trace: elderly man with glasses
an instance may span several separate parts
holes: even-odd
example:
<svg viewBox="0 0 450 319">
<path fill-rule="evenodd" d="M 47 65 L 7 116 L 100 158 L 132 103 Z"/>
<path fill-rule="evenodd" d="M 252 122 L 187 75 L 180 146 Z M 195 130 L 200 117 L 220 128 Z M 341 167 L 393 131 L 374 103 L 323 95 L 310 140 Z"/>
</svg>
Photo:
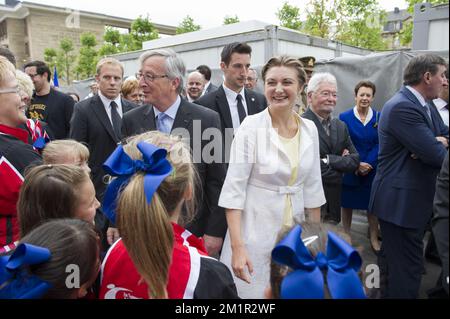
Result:
<svg viewBox="0 0 450 319">
<path fill-rule="evenodd" d="M 202 106 L 191 103 L 180 96 L 184 86 L 185 64 L 173 50 L 157 50 L 144 52 L 140 58 L 140 70 L 136 76 L 145 95 L 145 105 L 137 108 L 124 115 L 123 119 L 122 132 L 125 137 L 153 130 L 158 130 L 167 134 L 180 135 L 188 139 L 201 183 L 198 188 L 197 192 L 203 195 L 196 218 L 186 228 L 195 235 L 204 238 L 206 248 L 210 255 L 217 256 L 221 248 L 226 228 L 225 211 L 218 206 L 219 195 L 226 175 L 225 167 L 221 160 L 223 151 L 220 137 L 215 137 L 210 134 L 203 134 L 205 130 L 220 133 L 221 127 L 219 114 Z M 213 148 L 213 155 L 208 147 L 211 142 L 220 148 Z M 208 159 L 203 155 L 210 155 Z"/>
<path fill-rule="evenodd" d="M 308 103 L 309 105 L 308 109 L 302 116 L 313 121 L 316 125 L 319 133 L 322 181 L 327 203 L 322 206 L 322 214 L 324 221 L 336 224 L 340 223 L 341 215 L 340 209 L 341 205 L 341 187 L 343 174 L 348 173 L 355 172 L 359 165 L 359 156 L 351 140 L 346 124 L 337 118 L 332 118 L 332 113 L 336 105 L 337 99 L 337 83 L 335 77 L 329 73 L 316 73 L 311 78 L 307 90 Z"/>
</svg>

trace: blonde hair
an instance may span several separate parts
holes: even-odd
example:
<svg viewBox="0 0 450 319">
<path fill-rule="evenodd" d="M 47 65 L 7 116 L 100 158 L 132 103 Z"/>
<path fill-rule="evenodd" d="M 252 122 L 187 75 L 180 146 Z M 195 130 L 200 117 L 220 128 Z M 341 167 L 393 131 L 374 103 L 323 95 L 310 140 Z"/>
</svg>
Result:
<svg viewBox="0 0 450 319">
<path fill-rule="evenodd" d="M 4 56 L 0 56 L 0 85 L 3 84 L 4 79 L 8 71 L 11 72 L 15 77 L 15 68 L 13 64 L 6 58 Z"/>
<path fill-rule="evenodd" d="M 33 95 L 34 86 L 32 81 L 30 77 L 25 73 L 20 70 L 16 69 L 15 72 L 16 78 L 18 82 L 19 89 L 23 91 L 31 98 Z"/>
<path fill-rule="evenodd" d="M 65 140 L 58 140 L 52 141 L 46 145 L 42 153 L 43 162 L 46 164 L 57 164 L 61 162 L 62 158 L 68 155 L 78 156 L 82 162 L 87 162 L 90 155 L 89 150 L 86 146 L 81 143 L 74 140 L 67 139 Z"/>
<path fill-rule="evenodd" d="M 166 288 L 174 243 L 173 231 L 170 221 L 170 215 L 181 202 L 189 190 L 193 191 L 191 199 L 186 199 L 184 205 L 191 217 L 195 209 L 194 191 L 197 179 L 197 174 L 191 158 L 189 149 L 180 139 L 159 132 L 153 131 L 129 138 L 124 146 L 124 151 L 134 160 L 142 159 L 142 155 L 137 148 L 138 142 L 146 142 L 167 150 L 168 152 L 167 158 L 171 164 L 173 171 L 159 186 L 151 201 L 148 205 L 144 190 L 144 173 L 136 173 L 124 188 L 119 196 L 117 208 L 117 225 L 125 246 L 138 271 L 149 287 L 149 296 L 156 298 L 167 298 Z"/>
<path fill-rule="evenodd" d="M 123 82 L 121 89 L 121 93 L 124 98 L 127 98 L 128 95 L 132 93 L 135 89 L 139 89 L 139 82 L 137 79 L 133 78 L 129 78 Z"/>
<path fill-rule="evenodd" d="M 120 67 L 122 72 L 122 77 L 124 72 L 124 67 L 122 63 L 118 60 L 114 58 L 108 57 L 107 58 L 103 58 L 97 63 L 96 68 L 97 75 L 100 75 L 102 67 L 105 65 L 119 66 Z"/>
</svg>

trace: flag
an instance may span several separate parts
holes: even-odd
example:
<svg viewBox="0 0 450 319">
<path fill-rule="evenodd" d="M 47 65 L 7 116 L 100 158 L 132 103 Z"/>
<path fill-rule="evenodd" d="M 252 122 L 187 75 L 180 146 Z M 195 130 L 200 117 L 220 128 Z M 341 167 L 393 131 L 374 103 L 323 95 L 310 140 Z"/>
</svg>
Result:
<svg viewBox="0 0 450 319">
<path fill-rule="evenodd" d="M 56 66 L 55 64 L 54 68 L 54 72 L 53 81 L 54 87 L 59 87 L 58 76 Z"/>
</svg>

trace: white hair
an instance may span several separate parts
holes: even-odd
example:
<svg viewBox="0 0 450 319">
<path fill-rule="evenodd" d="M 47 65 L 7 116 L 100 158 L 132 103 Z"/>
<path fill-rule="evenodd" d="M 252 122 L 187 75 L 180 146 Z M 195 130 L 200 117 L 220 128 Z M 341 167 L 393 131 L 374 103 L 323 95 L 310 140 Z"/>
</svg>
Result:
<svg viewBox="0 0 450 319">
<path fill-rule="evenodd" d="M 326 72 L 321 72 L 323 73 L 314 73 L 309 82 L 307 88 L 307 93 L 313 92 L 317 91 L 318 87 L 322 84 L 324 83 L 328 83 L 334 85 L 337 89 L 337 81 L 335 77 L 335 76 L 330 73 Z"/>
<path fill-rule="evenodd" d="M 166 72 L 169 78 L 169 79 L 173 79 L 178 78 L 180 82 L 179 87 L 178 85 L 177 92 L 180 94 L 183 90 L 185 79 L 184 79 L 186 71 L 185 65 L 183 61 L 176 53 L 176 52 L 171 49 L 159 49 L 155 50 L 145 51 L 140 57 L 139 60 L 141 67 L 149 57 L 158 56 L 165 58 L 165 64 Z"/>
</svg>

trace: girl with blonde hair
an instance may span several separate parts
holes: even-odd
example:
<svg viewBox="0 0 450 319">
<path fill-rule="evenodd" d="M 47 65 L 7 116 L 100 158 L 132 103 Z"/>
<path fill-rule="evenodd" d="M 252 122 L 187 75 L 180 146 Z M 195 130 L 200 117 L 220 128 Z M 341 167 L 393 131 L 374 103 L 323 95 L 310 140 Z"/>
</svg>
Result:
<svg viewBox="0 0 450 319">
<path fill-rule="evenodd" d="M 109 249 L 102 266 L 100 297 L 105 299 L 152 298 L 188 299 L 197 298 L 237 298 L 235 287 L 230 273 L 224 265 L 208 256 L 202 241 L 180 226 L 192 219 L 195 208 L 195 187 L 197 176 L 188 147 L 177 138 L 158 132 L 148 132 L 129 139 L 125 145 L 118 147 L 105 163 L 105 170 L 117 178 L 111 182 L 105 195 L 103 209 L 117 225 L 122 237 Z"/>
</svg>

